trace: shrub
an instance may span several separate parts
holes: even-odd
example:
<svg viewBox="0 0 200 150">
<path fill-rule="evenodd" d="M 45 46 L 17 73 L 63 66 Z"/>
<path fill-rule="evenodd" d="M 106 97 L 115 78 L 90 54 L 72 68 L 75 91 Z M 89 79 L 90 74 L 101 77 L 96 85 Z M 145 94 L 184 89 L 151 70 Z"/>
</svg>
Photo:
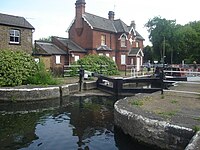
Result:
<svg viewBox="0 0 200 150">
<path fill-rule="evenodd" d="M 27 80 L 29 77 L 34 75 L 37 69 L 37 66 L 35 62 L 32 57 L 28 54 L 24 52 L 20 51 L 1 50 L 0 53 L 0 86 L 17 86 L 27 82 Z"/>
<path fill-rule="evenodd" d="M 110 75 L 115 75 L 119 73 L 117 67 L 115 63 L 111 58 L 106 56 L 92 55 L 88 55 L 74 63 L 72 66 L 75 65 L 83 65 L 84 70 L 85 70 L 101 74 Z M 79 70 L 79 67 L 72 67 L 73 72 L 71 72 L 71 75 L 73 75 L 77 74 L 77 70 Z"/>
<path fill-rule="evenodd" d="M 30 84 L 41 85 L 54 85 L 58 84 L 58 81 L 53 78 L 51 72 L 46 71 L 45 66 L 43 62 L 39 62 L 37 65 L 38 67 L 37 71 L 34 75 L 29 77 L 28 80 L 27 84 L 28 83 Z"/>
</svg>

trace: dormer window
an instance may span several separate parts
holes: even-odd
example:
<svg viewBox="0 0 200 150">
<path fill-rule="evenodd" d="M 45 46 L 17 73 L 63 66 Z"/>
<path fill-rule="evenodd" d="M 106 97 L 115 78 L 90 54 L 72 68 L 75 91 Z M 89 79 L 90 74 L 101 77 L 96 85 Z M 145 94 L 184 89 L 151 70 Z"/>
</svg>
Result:
<svg viewBox="0 0 200 150">
<path fill-rule="evenodd" d="M 15 44 L 19 44 L 20 42 L 20 31 L 19 30 L 11 29 L 10 32 L 10 42 L 8 43 Z"/>
<path fill-rule="evenodd" d="M 106 45 L 106 35 L 101 35 L 101 45 Z"/>
</svg>

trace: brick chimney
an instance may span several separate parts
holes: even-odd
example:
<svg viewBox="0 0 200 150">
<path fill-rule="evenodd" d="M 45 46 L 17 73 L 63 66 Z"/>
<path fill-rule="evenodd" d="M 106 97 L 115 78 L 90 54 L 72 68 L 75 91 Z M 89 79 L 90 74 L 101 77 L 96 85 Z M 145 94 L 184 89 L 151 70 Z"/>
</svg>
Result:
<svg viewBox="0 0 200 150">
<path fill-rule="evenodd" d="M 114 15 L 116 14 L 112 11 L 109 11 L 108 16 L 109 20 L 114 20 Z"/>
<path fill-rule="evenodd" d="M 76 8 L 76 12 L 75 27 L 76 29 L 80 29 L 83 28 L 82 14 L 86 13 L 85 12 L 85 3 L 86 5 L 85 0 L 76 0 L 76 4 L 75 2 Z"/>
<path fill-rule="evenodd" d="M 135 29 L 136 29 L 136 25 L 134 20 L 132 21 L 131 22 L 130 26 L 134 28 Z"/>
</svg>

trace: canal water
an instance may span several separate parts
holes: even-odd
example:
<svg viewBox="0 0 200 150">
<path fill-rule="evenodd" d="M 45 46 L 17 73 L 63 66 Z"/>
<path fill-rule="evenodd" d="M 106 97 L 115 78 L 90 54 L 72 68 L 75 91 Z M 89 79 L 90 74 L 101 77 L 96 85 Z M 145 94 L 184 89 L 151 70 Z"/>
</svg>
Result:
<svg viewBox="0 0 200 150">
<path fill-rule="evenodd" d="M 115 97 L 99 96 L 91 96 L 81 97 L 71 96 L 62 98 L 62 100 L 58 99 L 37 102 L 21 103 L 17 102 L 7 103 L 0 103 L 0 150 L 13 150 L 17 149 L 24 150 L 44 150 L 42 149 L 49 150 L 138 150 L 153 149 L 149 147 L 138 143 L 133 140 L 133 139 L 126 135 L 119 129 L 114 126 L 113 113 L 113 107 L 114 103 L 117 99 Z"/>
</svg>

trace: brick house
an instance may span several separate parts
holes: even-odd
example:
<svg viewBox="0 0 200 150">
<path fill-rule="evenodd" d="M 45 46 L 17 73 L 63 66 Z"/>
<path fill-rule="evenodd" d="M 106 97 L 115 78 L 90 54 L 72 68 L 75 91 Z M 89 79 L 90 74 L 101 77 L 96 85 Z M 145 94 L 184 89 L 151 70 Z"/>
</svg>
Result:
<svg viewBox="0 0 200 150">
<path fill-rule="evenodd" d="M 56 47 L 53 54 L 52 51 L 51 46 L 44 47 L 45 41 L 41 47 L 41 42 L 37 41 L 35 43 L 35 48 L 37 49 L 33 55 L 42 57 L 46 56 L 41 51 L 45 52 L 51 56 L 51 60 L 48 66 L 53 69 L 59 65 L 53 65 L 56 61 L 56 55 L 61 55 L 61 53 L 55 53 L 57 49 L 60 52 L 62 51 L 63 61 L 59 64 L 60 68 L 64 65 L 68 65 L 89 54 L 105 55 L 111 58 L 115 61 L 117 65 L 119 70 L 124 70 L 125 66 L 128 65 L 136 66 L 136 67 L 139 72 L 140 67 L 143 63 L 143 44 L 144 38 L 136 31 L 135 26 L 136 26 L 134 21 L 131 22 L 130 26 L 126 25 L 123 21 L 119 19 L 115 20 L 113 11 L 109 11 L 108 18 L 105 18 L 85 12 L 85 0 L 77 0 L 75 4 L 76 8 L 75 7 L 76 13 L 75 18 L 72 22 L 68 30 L 69 38 L 53 37 L 51 41 L 52 46 Z M 62 58 L 57 56 L 57 60 L 58 59 Z M 46 43 L 48 46 L 50 43 Z"/>
<path fill-rule="evenodd" d="M 55 74 L 59 75 L 63 73 L 63 69 L 64 65 L 68 65 L 73 62 L 85 56 L 86 52 L 85 50 L 69 39 L 68 38 L 54 37 L 55 36 L 51 37 L 51 42 L 43 41 L 35 41 L 35 47 L 33 52 L 33 56 L 34 56 L 36 61 L 41 61 L 44 63 L 47 70 L 50 70 Z"/>
<path fill-rule="evenodd" d="M 92 54 L 105 55 L 112 58 L 116 63 L 120 70 L 124 69 L 125 65 L 136 65 L 138 71 L 143 63 L 143 43 L 144 39 L 136 30 L 136 26 L 134 21 L 131 22 L 130 26 L 126 25 L 122 20 L 118 19 L 115 20 L 114 15 L 115 15 L 113 11 L 109 11 L 108 15 L 108 19 L 95 15 L 85 12 L 85 4 L 86 6 L 85 0 L 77 0 L 75 4 L 76 8 L 76 13 L 75 18 L 72 23 L 68 30 L 69 34 L 69 39 L 73 41 L 86 50 L 88 54 Z"/>
<path fill-rule="evenodd" d="M 26 52 L 31 54 L 32 52 L 32 34 L 34 30 L 34 28 L 26 19 L 22 17 L 9 15 L 0 13 L 0 50 L 3 49 L 18 50 L 22 50 Z"/>
</svg>

